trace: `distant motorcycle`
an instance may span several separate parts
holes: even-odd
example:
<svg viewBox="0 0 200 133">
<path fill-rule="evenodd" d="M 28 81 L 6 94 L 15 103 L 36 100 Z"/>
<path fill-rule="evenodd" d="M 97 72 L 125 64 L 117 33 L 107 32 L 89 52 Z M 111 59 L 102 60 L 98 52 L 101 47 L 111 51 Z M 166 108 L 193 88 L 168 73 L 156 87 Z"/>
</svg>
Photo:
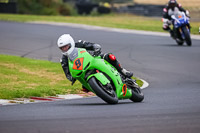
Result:
<svg viewBox="0 0 200 133">
<path fill-rule="evenodd" d="M 184 42 L 186 42 L 189 47 L 190 45 L 191 47 L 192 43 L 190 35 L 189 19 L 185 14 L 185 13 L 178 10 L 177 10 L 173 13 L 175 14 L 171 16 L 172 20 L 172 23 L 174 27 L 174 28 L 173 32 L 174 30 L 175 39 L 178 45 L 183 45 Z"/>
</svg>

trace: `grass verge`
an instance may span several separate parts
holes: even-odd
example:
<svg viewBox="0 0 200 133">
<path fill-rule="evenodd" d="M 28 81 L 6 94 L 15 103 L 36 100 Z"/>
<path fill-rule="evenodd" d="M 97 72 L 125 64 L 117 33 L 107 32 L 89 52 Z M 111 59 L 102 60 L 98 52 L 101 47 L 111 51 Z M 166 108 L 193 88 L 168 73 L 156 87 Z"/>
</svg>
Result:
<svg viewBox="0 0 200 133">
<path fill-rule="evenodd" d="M 81 89 L 82 89 L 81 85 L 78 81 L 72 86 L 71 87 L 71 82 L 67 80 L 61 67 L 60 63 L 57 63 L 48 61 L 38 60 L 7 55 L 0 55 L 0 99 L 26 98 L 28 98 L 31 96 L 43 97 L 48 96 L 54 96 L 58 94 L 74 94 L 81 93 Z M 143 84 L 142 81 L 138 80 L 138 84 L 141 86 Z"/>
<path fill-rule="evenodd" d="M 162 23 L 161 18 L 154 18 L 148 17 L 136 16 L 127 14 L 119 15 L 115 14 L 96 16 L 46 16 L 26 15 L 6 14 L 0 14 L 0 20 L 5 21 L 27 22 L 34 21 L 44 21 L 59 22 L 74 23 L 92 25 L 96 26 L 109 27 L 116 28 L 129 29 L 142 30 L 151 31 L 164 32 L 162 28 Z M 192 29 L 191 32 L 193 34 L 199 34 L 199 30 L 200 22 L 191 22 Z"/>
</svg>

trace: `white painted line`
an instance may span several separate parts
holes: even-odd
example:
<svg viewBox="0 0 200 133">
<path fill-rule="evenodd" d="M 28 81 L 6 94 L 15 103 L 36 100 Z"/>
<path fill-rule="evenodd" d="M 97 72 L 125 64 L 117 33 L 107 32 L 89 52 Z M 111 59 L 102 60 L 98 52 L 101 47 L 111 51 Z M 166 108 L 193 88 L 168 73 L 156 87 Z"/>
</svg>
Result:
<svg viewBox="0 0 200 133">
<path fill-rule="evenodd" d="M 67 95 L 56 95 L 60 98 L 67 99 L 73 99 L 82 98 L 84 97 L 79 95 L 73 94 L 69 94 Z"/>
<path fill-rule="evenodd" d="M 148 87 L 149 85 L 149 83 L 142 79 L 139 79 L 143 82 L 143 86 L 139 88 L 143 89 Z"/>
<path fill-rule="evenodd" d="M 67 23 L 53 22 L 36 21 L 35 21 L 33 22 L 29 22 L 27 23 L 38 24 L 46 24 L 50 25 L 65 26 L 77 28 L 87 29 L 88 30 L 101 30 L 106 31 L 117 32 L 122 33 L 137 34 L 145 35 L 160 36 L 170 37 L 169 33 L 159 32 L 146 31 L 138 30 L 123 29 L 115 28 L 103 27 L 97 26 L 93 26 L 82 24 Z M 200 40 L 200 35 L 195 35 L 191 34 L 191 38 L 194 39 Z"/>
<path fill-rule="evenodd" d="M 0 99 L 0 105 L 8 105 L 23 104 L 32 103 L 47 102 L 56 101 L 66 99 L 74 99 L 83 98 L 83 96 L 81 96 L 77 94 L 78 95 L 74 94 L 70 94 L 66 95 L 58 95 L 58 97 L 56 97 L 61 99 L 49 98 L 47 99 L 52 99 L 51 101 L 47 100 L 33 100 L 32 102 L 32 99 L 28 99 L 20 100 L 21 101 L 17 100 L 14 100 Z M 41 97 L 41 99 L 46 99 L 42 97 Z"/>
<path fill-rule="evenodd" d="M 5 105 L 9 103 L 9 101 L 8 100 L 0 99 L 0 103 L 1 105 Z"/>
</svg>

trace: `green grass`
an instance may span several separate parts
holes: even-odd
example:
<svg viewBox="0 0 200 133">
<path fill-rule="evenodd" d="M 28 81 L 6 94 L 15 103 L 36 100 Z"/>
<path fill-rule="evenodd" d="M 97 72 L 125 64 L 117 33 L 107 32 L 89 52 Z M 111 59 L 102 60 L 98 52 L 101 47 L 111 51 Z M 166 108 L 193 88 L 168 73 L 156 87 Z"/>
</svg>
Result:
<svg viewBox="0 0 200 133">
<path fill-rule="evenodd" d="M 72 86 L 71 87 L 71 82 L 67 80 L 61 67 L 60 63 L 57 63 L 48 61 L 38 60 L 7 55 L 0 55 L 0 99 L 26 98 L 28 98 L 31 96 L 45 97 L 46 96 L 54 96 L 57 94 L 74 94 L 81 93 L 82 86 L 81 85 L 78 81 Z M 138 82 L 137 82 L 140 86 L 143 84 L 142 81 L 138 80 Z"/>
<path fill-rule="evenodd" d="M 84 24 L 98 26 L 109 27 L 116 28 L 131 29 L 142 30 L 151 31 L 164 32 L 162 28 L 162 23 L 161 19 L 148 17 L 137 16 L 126 14 L 121 15 L 113 14 L 108 15 L 92 16 L 43 16 L 29 15 L 25 15 L 5 14 L 0 14 L 0 20 L 5 21 L 27 22 L 34 21 L 41 21 L 60 22 L 71 23 Z M 200 22 L 191 22 L 192 29 L 191 32 L 193 34 L 199 34 L 199 30 Z"/>
<path fill-rule="evenodd" d="M 70 82 L 66 79 L 61 67 L 60 63 L 56 63 L 47 61 L 37 60 L 19 57 L 16 56 L 0 55 L 0 99 L 24 98 L 27 98 L 31 96 L 54 96 L 57 94 L 75 93 L 79 93 L 81 88 L 80 84 L 76 83 L 72 87 Z"/>
</svg>

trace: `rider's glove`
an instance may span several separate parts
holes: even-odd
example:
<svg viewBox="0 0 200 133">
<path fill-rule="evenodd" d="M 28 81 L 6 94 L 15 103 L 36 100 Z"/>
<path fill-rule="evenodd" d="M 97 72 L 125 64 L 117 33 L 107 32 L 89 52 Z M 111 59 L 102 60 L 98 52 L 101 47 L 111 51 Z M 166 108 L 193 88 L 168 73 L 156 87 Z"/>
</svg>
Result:
<svg viewBox="0 0 200 133">
<path fill-rule="evenodd" d="M 188 10 L 186 10 L 186 16 L 190 18 L 190 15 Z"/>
<path fill-rule="evenodd" d="M 172 23 L 169 19 L 167 22 L 168 25 L 171 25 Z"/>
<path fill-rule="evenodd" d="M 87 41 L 79 40 L 78 39 L 78 43 L 85 44 L 86 42 Z"/>
<path fill-rule="evenodd" d="M 162 18 L 162 21 L 164 25 L 171 25 L 172 22 L 168 19 L 164 18 Z"/>
<path fill-rule="evenodd" d="M 75 83 L 76 79 L 74 78 L 72 78 L 72 84 L 70 85 L 73 85 Z"/>
<path fill-rule="evenodd" d="M 76 79 L 71 76 L 72 75 L 67 75 L 67 79 L 71 81 L 73 86 L 74 82 L 75 84 Z"/>
<path fill-rule="evenodd" d="M 101 54 L 101 46 L 99 44 L 95 44 L 93 45 L 94 51 L 94 56 L 97 56 Z"/>
</svg>

